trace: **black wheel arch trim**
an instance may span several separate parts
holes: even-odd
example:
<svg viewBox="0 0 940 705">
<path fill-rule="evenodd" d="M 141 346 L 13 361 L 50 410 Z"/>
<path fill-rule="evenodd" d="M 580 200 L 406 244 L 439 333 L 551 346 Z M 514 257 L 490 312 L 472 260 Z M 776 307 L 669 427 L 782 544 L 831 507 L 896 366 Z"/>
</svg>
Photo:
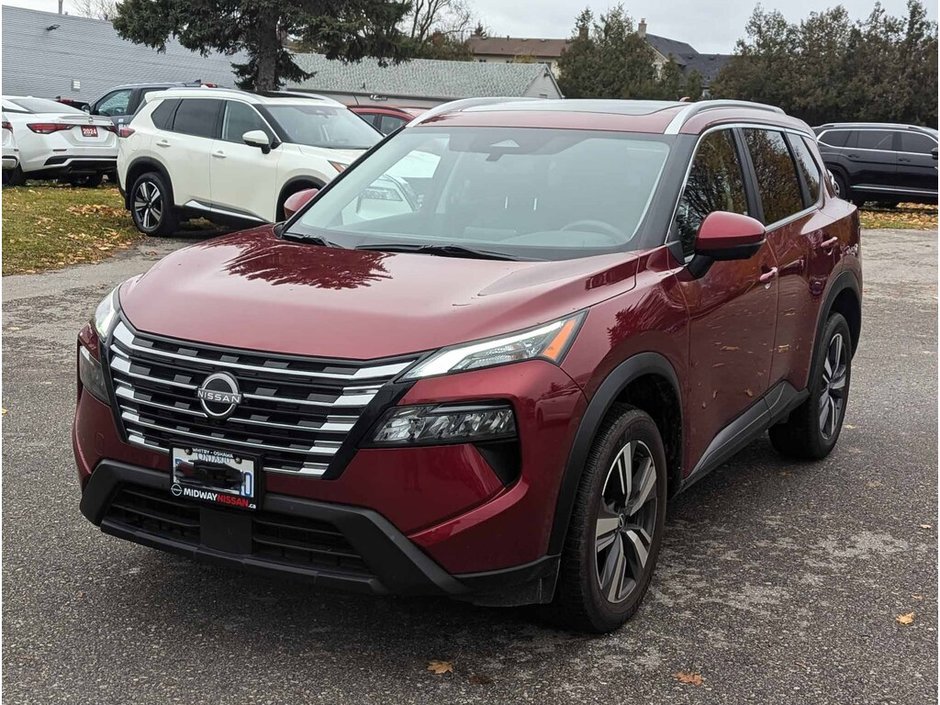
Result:
<svg viewBox="0 0 940 705">
<path fill-rule="evenodd" d="M 815 363 L 815 354 L 827 321 L 832 313 L 833 305 L 838 296 L 845 290 L 850 290 L 854 295 L 858 303 L 859 311 L 859 328 L 858 333 L 852 341 L 852 354 L 854 355 L 858 347 L 861 330 L 862 312 L 862 293 L 861 284 L 855 272 L 849 269 L 844 269 L 836 275 L 826 292 L 817 321 L 813 352 L 813 359 Z M 815 364 L 811 366 L 809 379 L 812 379 Z"/>
<path fill-rule="evenodd" d="M 140 166 L 145 166 L 145 168 L 133 181 L 129 180 L 125 185 L 124 201 L 126 210 L 131 210 L 131 200 L 134 183 L 139 176 L 150 171 L 156 171 L 165 179 L 167 185 L 170 190 L 170 197 L 171 207 L 176 207 L 172 180 L 166 168 L 159 162 L 149 157 L 139 157 L 130 163 L 125 173 L 129 175 Z"/>
<path fill-rule="evenodd" d="M 572 444 L 559 488 L 547 553 L 551 555 L 560 554 L 565 540 L 577 490 L 591 446 L 598 431 L 610 409 L 624 389 L 633 381 L 647 374 L 654 374 L 664 378 L 669 382 L 678 400 L 681 420 L 682 398 L 678 377 L 671 363 L 661 354 L 654 352 L 643 352 L 630 357 L 611 371 L 592 396 L 584 413 Z"/>
</svg>

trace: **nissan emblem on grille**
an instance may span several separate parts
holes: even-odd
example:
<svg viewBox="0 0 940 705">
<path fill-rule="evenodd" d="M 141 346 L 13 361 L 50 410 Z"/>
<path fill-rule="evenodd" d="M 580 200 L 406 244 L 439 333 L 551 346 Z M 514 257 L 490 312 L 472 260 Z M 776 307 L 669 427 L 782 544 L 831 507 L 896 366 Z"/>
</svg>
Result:
<svg viewBox="0 0 940 705">
<path fill-rule="evenodd" d="M 221 372 L 209 375 L 197 390 L 197 396 L 203 409 L 211 418 L 224 419 L 231 415 L 242 399 L 236 379 L 228 373 Z"/>
</svg>

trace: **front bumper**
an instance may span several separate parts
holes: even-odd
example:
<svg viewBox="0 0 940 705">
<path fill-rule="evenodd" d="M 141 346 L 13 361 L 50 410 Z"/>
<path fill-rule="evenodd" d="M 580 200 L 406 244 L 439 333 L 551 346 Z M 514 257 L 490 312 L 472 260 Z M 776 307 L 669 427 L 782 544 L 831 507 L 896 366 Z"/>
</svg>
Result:
<svg viewBox="0 0 940 705">
<path fill-rule="evenodd" d="M 550 599 L 558 558 L 547 553 L 560 481 L 569 445 L 586 403 L 578 387 L 560 368 L 541 360 L 417 381 L 397 403 L 401 405 L 502 399 L 515 408 L 519 435 L 517 475 L 497 475 L 498 462 L 474 444 L 416 447 L 355 449 L 338 473 L 329 479 L 264 473 L 264 511 L 290 519 L 333 522 L 334 530 L 353 547 L 372 577 L 349 575 L 313 563 L 302 565 L 257 553 L 251 521 L 238 512 L 221 514 L 184 503 L 170 512 L 189 512 L 185 522 L 196 532 L 185 541 L 171 531 L 160 535 L 137 523 L 108 518 L 117 493 L 125 486 L 158 493 L 158 503 L 169 501 L 169 457 L 164 451 L 131 445 L 119 433 L 112 410 L 80 387 L 72 434 L 79 480 L 87 499 L 83 500 L 83 513 L 107 532 L 141 543 L 206 559 L 235 563 L 251 569 L 280 571 L 372 592 L 447 594 L 489 604 L 522 604 Z M 241 536 L 234 549 L 203 540 L 203 522 L 209 537 L 223 531 L 227 520 Z"/>
<path fill-rule="evenodd" d="M 101 461 L 86 483 L 81 502 L 82 514 L 107 534 L 209 563 L 230 565 L 254 572 L 286 574 L 326 587 L 373 594 L 441 595 L 490 604 L 520 604 L 545 601 L 551 597 L 558 566 L 557 559 L 546 559 L 511 569 L 479 574 L 450 575 L 376 511 L 364 508 L 313 501 L 277 494 L 266 494 L 258 512 L 209 507 L 173 498 L 168 474 L 113 461 Z"/>
</svg>

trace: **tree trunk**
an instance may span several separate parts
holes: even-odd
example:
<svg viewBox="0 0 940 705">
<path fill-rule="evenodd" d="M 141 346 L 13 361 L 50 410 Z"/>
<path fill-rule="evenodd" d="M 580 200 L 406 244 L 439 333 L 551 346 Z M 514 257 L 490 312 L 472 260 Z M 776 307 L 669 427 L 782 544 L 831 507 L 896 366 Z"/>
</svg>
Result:
<svg viewBox="0 0 940 705">
<path fill-rule="evenodd" d="M 258 27 L 256 61 L 256 75 L 254 85 L 254 91 L 274 91 L 279 89 L 279 78 L 277 70 L 277 60 L 281 47 L 277 16 L 272 13 L 259 18 Z"/>
</svg>

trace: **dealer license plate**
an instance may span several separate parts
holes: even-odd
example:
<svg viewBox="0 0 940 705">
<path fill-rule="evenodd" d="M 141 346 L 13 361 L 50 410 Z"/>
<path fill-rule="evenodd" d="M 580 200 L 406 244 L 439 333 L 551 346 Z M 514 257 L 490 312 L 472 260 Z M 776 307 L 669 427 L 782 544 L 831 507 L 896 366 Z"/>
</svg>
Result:
<svg viewBox="0 0 940 705">
<path fill-rule="evenodd" d="M 87 137 L 97 137 L 98 133 L 97 130 L 97 126 L 82 126 L 81 129 L 82 136 Z"/>
<path fill-rule="evenodd" d="M 259 494 L 257 464 L 255 459 L 222 451 L 207 449 L 173 447 L 171 458 L 171 492 L 173 496 L 207 503 L 218 506 L 254 510 L 259 506 Z"/>
</svg>

